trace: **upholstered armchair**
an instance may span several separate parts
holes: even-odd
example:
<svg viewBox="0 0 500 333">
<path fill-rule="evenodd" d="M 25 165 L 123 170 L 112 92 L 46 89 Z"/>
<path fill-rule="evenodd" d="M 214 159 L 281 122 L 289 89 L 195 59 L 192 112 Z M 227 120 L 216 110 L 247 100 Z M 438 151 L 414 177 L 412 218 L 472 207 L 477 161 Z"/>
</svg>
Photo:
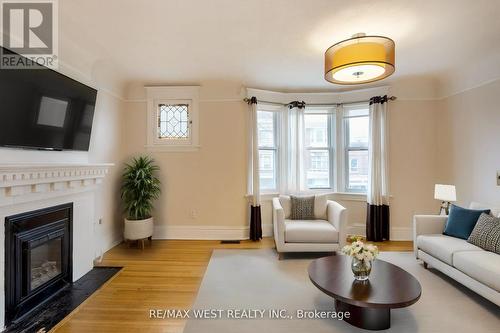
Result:
<svg viewBox="0 0 500 333">
<path fill-rule="evenodd" d="M 326 200 L 326 196 L 315 196 L 314 213 L 315 220 L 291 220 L 291 200 L 289 196 L 282 196 L 278 198 L 273 198 L 273 221 L 274 235 L 276 248 L 281 260 L 284 252 L 332 252 L 340 250 L 345 244 L 346 240 L 347 209 L 335 201 Z"/>
</svg>

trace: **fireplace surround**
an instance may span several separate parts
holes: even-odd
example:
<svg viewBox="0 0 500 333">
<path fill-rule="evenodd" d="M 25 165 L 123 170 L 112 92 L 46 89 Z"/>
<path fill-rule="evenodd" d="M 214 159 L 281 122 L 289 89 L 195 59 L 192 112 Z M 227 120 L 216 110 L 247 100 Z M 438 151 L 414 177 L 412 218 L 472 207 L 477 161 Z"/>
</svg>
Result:
<svg viewBox="0 0 500 333">
<path fill-rule="evenodd" d="M 72 229 L 73 202 L 5 217 L 5 324 L 8 325 L 28 314 L 34 309 L 55 295 L 64 287 L 72 282 Z"/>
<path fill-rule="evenodd" d="M 0 330 L 13 325 L 7 323 L 7 303 L 6 273 L 7 265 L 5 252 L 7 251 L 5 238 L 7 234 L 5 228 L 6 218 L 27 212 L 31 212 L 73 202 L 71 231 L 73 235 L 72 244 L 72 272 L 67 272 L 70 276 L 69 282 L 75 282 L 87 273 L 92 270 L 94 258 L 101 252 L 101 246 L 99 242 L 99 235 L 103 227 L 98 223 L 103 217 L 104 208 L 101 204 L 100 199 L 103 193 L 100 185 L 104 181 L 109 170 L 114 165 L 103 163 L 19 163 L 15 164 L 0 164 L 0 312 Z M 53 274 L 44 278 L 50 278 L 54 275 L 58 275 L 61 267 L 56 260 L 51 259 L 42 267 L 36 267 L 39 274 L 41 269 L 49 271 Z M 45 251 L 54 251 L 56 241 L 45 246 Z M 28 287 L 35 290 L 37 283 L 43 284 L 45 280 L 39 280 Z"/>
</svg>

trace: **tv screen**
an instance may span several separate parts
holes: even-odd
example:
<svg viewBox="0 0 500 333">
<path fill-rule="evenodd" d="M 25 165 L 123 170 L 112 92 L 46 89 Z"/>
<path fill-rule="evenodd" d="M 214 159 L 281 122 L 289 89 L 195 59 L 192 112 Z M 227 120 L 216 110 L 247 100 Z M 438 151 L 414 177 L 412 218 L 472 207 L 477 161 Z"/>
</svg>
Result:
<svg viewBox="0 0 500 333">
<path fill-rule="evenodd" d="M 87 151 L 89 147 L 97 91 L 92 88 L 50 69 L 0 69 L 0 146 L 52 150 L 78 150 Z M 2 48 L 1 52 L 13 53 Z"/>
</svg>

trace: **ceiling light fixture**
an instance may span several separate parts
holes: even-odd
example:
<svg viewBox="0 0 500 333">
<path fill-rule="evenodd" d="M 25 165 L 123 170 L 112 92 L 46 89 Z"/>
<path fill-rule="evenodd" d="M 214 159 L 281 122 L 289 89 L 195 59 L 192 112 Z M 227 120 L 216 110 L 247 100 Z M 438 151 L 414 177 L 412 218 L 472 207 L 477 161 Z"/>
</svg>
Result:
<svg viewBox="0 0 500 333">
<path fill-rule="evenodd" d="M 336 43 L 326 50 L 325 55 L 325 79 L 331 83 L 347 85 L 368 83 L 383 79 L 394 73 L 395 69 L 395 44 L 393 40 L 389 38 L 381 36 L 367 36 L 363 33 L 359 33 L 352 36 L 352 38 Z"/>
</svg>

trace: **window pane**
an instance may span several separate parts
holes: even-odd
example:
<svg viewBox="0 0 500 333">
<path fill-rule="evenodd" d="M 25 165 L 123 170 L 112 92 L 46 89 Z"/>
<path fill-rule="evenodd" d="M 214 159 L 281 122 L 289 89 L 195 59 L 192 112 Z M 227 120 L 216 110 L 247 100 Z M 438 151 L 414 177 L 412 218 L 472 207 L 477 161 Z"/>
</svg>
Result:
<svg viewBox="0 0 500 333">
<path fill-rule="evenodd" d="M 259 158 L 260 180 L 260 186 L 261 190 L 274 190 L 277 188 L 276 183 L 276 173 L 275 156 L 276 152 L 273 150 L 259 150 Z"/>
<path fill-rule="evenodd" d="M 190 134 L 189 127 L 189 112 L 187 104 L 172 104 L 174 105 L 159 104 L 158 107 L 159 112 L 158 117 L 158 137 L 161 139 L 189 139 Z"/>
<path fill-rule="evenodd" d="M 259 147 L 275 147 L 275 141 L 274 128 L 275 130 L 274 121 L 274 113 L 267 111 L 257 111 L 258 131 L 258 141 Z"/>
<path fill-rule="evenodd" d="M 369 125 L 369 117 L 356 117 L 354 118 L 347 118 L 347 123 L 349 135 L 348 141 L 350 147 L 368 147 Z"/>
<path fill-rule="evenodd" d="M 368 176 L 368 150 L 361 150 L 359 151 L 348 151 L 348 181 L 347 188 L 349 191 L 362 192 L 367 192 Z"/>
<path fill-rule="evenodd" d="M 329 145 L 328 126 L 329 116 L 325 114 L 317 115 L 319 114 L 304 114 L 305 132 L 305 147 L 328 147 Z"/>
<path fill-rule="evenodd" d="M 307 188 L 330 188 L 330 165 L 329 150 L 308 150 L 305 157 L 306 175 Z"/>
</svg>

